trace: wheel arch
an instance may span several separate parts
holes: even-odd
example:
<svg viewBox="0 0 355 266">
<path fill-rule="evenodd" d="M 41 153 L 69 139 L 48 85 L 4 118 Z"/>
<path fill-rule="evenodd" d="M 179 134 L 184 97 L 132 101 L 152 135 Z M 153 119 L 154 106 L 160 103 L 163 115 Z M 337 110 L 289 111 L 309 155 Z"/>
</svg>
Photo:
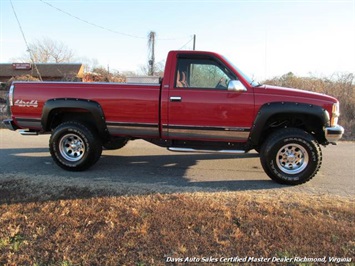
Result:
<svg viewBox="0 0 355 266">
<path fill-rule="evenodd" d="M 46 102 L 43 108 L 41 122 L 43 130 L 48 132 L 53 130 L 57 126 L 61 123 L 67 121 L 72 120 L 79 121 L 88 125 L 96 129 L 100 137 L 104 139 L 108 138 L 108 131 L 106 126 L 104 113 L 99 103 L 94 101 L 81 99 L 62 98 L 60 99 L 51 99 Z"/>
<path fill-rule="evenodd" d="M 326 143 L 326 141 L 323 129 L 330 122 L 329 114 L 326 110 L 319 106 L 315 105 L 291 102 L 275 102 L 264 104 L 259 110 L 250 133 L 249 140 L 254 147 L 259 147 L 268 136 L 276 130 L 280 128 L 293 127 L 302 129 L 313 135 L 320 144 Z"/>
</svg>

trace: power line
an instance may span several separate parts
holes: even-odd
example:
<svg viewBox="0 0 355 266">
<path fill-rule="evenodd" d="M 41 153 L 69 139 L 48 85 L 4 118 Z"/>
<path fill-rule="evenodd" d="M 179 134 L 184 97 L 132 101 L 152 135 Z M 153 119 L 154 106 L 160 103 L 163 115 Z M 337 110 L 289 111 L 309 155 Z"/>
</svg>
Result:
<svg viewBox="0 0 355 266">
<path fill-rule="evenodd" d="M 41 82 L 42 81 L 43 81 L 40 73 L 35 62 L 34 63 L 33 55 L 31 49 L 30 49 L 27 41 L 23 30 L 20 22 L 18 18 L 17 14 L 13 5 L 12 0 L 10 0 L 10 1 L 14 15 L 16 19 L 21 32 L 23 38 L 28 52 L 29 52 L 31 63 L 33 64 L 39 78 Z"/>
<path fill-rule="evenodd" d="M 91 22 L 83 19 L 70 13 L 59 8 L 49 3 L 42 0 L 39 0 L 43 3 L 58 11 L 67 15 L 73 18 L 82 22 L 100 29 L 104 30 L 117 34 L 129 37 L 141 39 L 145 39 L 147 37 L 143 37 L 125 33 L 110 29 L 97 24 Z"/>
<path fill-rule="evenodd" d="M 194 37 L 192 38 L 186 43 L 184 45 L 177 50 L 182 50 L 182 48 L 183 48 L 187 45 L 192 41 L 194 40 Z"/>
<path fill-rule="evenodd" d="M 97 24 L 87 20 L 81 18 L 68 12 L 57 7 L 43 0 L 38 0 L 41 2 L 58 11 L 77 20 L 89 25 L 112 33 L 121 35 L 133 38 L 140 39 L 146 39 L 146 36 L 140 36 L 134 35 L 119 31 L 114 30 Z M 156 40 L 167 40 L 165 41 L 172 40 L 177 40 L 180 38 L 160 38 Z"/>
</svg>

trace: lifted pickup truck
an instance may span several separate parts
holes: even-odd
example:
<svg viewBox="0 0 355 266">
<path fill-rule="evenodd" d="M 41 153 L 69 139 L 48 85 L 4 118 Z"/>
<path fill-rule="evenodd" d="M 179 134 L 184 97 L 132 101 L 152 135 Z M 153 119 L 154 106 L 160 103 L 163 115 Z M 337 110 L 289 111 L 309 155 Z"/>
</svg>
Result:
<svg viewBox="0 0 355 266">
<path fill-rule="evenodd" d="M 344 130 L 338 125 L 339 103 L 334 97 L 304 91 L 258 84 L 245 75 L 224 57 L 216 53 L 197 51 L 171 51 L 168 55 L 163 79 L 157 84 L 72 83 L 58 82 L 13 82 L 10 88 L 8 97 L 11 118 L 2 122 L 11 130 L 22 129 L 21 133 L 25 135 L 50 133 L 49 149 L 54 162 L 65 170 L 79 171 L 87 169 L 99 160 L 103 147 L 107 149 L 120 149 L 130 140 L 142 139 L 174 151 L 192 151 L 236 153 L 244 153 L 254 149 L 259 153 L 262 166 L 269 177 L 279 183 L 295 185 L 309 181 L 319 170 L 322 160 L 320 145 L 333 144 L 342 137 Z"/>
</svg>

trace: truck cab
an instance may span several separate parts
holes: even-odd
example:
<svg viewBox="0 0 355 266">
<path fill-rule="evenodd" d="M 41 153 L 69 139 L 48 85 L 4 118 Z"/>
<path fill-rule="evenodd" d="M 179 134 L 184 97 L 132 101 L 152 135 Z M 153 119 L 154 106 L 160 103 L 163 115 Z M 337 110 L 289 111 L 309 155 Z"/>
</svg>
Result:
<svg viewBox="0 0 355 266">
<path fill-rule="evenodd" d="M 255 115 L 254 100 L 254 91 L 248 80 L 234 70 L 232 66 L 223 58 L 212 53 L 200 52 L 170 52 L 168 59 L 170 65 L 166 67 L 167 73 L 167 77 L 163 79 L 162 86 L 161 116 L 162 130 L 162 137 L 170 139 L 184 139 L 204 141 L 221 141 L 238 142 L 247 140 L 253 121 Z"/>
</svg>

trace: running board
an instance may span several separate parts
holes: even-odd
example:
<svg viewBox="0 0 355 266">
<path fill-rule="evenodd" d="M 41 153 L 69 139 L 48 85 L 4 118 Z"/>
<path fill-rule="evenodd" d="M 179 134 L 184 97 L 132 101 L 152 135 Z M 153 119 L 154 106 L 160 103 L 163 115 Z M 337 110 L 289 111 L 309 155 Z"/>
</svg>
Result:
<svg viewBox="0 0 355 266">
<path fill-rule="evenodd" d="M 19 132 L 21 135 L 28 136 L 37 136 L 38 134 L 39 133 L 35 131 L 25 130 L 19 130 Z"/>
<path fill-rule="evenodd" d="M 234 154 L 238 154 L 247 153 L 243 150 L 204 150 L 189 148 L 184 148 L 172 147 L 168 147 L 169 152 L 170 151 L 177 152 L 192 152 L 209 153 L 217 153 Z"/>
</svg>

